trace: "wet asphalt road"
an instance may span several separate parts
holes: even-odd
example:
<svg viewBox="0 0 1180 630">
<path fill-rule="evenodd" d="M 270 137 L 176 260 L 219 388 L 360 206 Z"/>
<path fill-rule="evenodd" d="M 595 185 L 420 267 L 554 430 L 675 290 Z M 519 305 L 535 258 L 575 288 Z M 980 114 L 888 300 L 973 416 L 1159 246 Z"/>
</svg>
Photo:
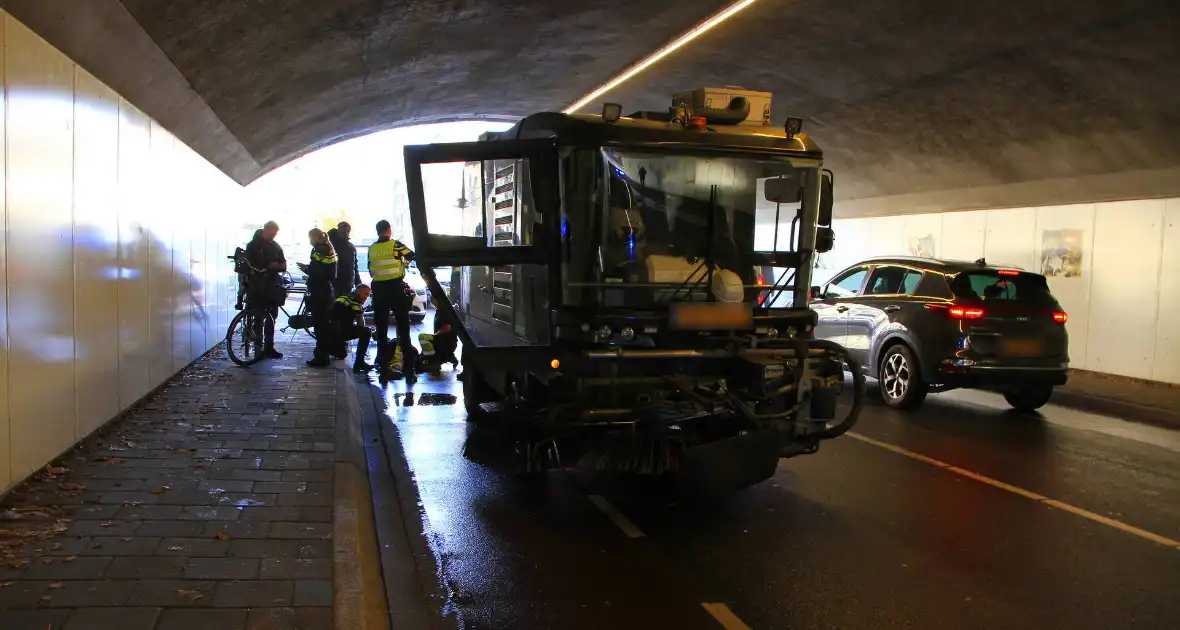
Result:
<svg viewBox="0 0 1180 630">
<path fill-rule="evenodd" d="M 554 473 L 539 485 L 525 486 L 466 461 L 461 454 L 466 431 L 459 384 L 448 374 L 416 384 L 408 405 L 403 382 L 385 386 L 386 420 L 394 424 L 420 495 L 425 532 L 450 600 L 446 607 L 449 622 L 471 629 L 723 628 L 701 604 L 722 603 L 751 628 L 1180 628 L 1180 550 L 1120 529 L 1124 525 L 1180 540 L 1180 433 L 1049 406 L 1040 418 L 1012 415 L 998 396 L 974 391 L 931 396 L 924 408 L 910 414 L 890 410 L 872 397 L 854 434 L 825 443 L 818 454 L 783 461 L 773 479 L 718 503 L 685 500 L 659 485 Z M 1028 497 L 1028 491 L 1113 520 L 1113 527 Z M 996 487 L 920 459 L 925 456 L 1011 486 Z M 597 495 L 624 520 L 621 528 L 590 498 Z"/>
</svg>

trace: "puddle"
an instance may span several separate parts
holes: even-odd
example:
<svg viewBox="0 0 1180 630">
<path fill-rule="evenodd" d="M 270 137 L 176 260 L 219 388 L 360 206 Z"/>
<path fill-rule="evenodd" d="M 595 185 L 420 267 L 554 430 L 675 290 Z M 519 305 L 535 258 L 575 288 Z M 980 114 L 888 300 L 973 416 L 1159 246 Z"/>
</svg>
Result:
<svg viewBox="0 0 1180 630">
<path fill-rule="evenodd" d="M 457 397 L 451 394 L 435 393 L 424 393 L 416 394 L 413 392 L 393 393 L 393 402 L 394 406 L 404 407 L 415 406 L 439 406 L 454 405 L 457 401 Z"/>
<path fill-rule="evenodd" d="M 450 394 L 432 393 L 419 394 L 418 406 L 432 406 L 451 405 L 456 404 L 457 400 L 456 396 Z"/>
</svg>

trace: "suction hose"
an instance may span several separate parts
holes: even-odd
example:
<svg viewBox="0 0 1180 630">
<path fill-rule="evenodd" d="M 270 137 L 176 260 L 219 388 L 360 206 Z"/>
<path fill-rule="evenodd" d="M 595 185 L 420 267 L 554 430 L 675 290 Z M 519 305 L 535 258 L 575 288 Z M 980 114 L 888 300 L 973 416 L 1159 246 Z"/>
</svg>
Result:
<svg viewBox="0 0 1180 630">
<path fill-rule="evenodd" d="M 807 340 L 808 346 L 823 349 L 838 355 L 843 358 L 843 363 L 853 376 L 853 400 L 852 405 L 845 419 L 839 423 L 829 427 L 816 436 L 823 440 L 834 438 L 844 434 L 854 426 L 858 420 L 866 391 L 866 380 L 859 364 L 845 347 L 827 340 Z"/>
</svg>

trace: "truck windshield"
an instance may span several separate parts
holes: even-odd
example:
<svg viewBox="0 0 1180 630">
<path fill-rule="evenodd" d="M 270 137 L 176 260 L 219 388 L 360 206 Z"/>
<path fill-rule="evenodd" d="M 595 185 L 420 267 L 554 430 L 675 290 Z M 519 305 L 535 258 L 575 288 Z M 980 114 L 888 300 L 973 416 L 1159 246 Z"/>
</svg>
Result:
<svg viewBox="0 0 1180 630">
<path fill-rule="evenodd" d="M 801 207 L 800 199 L 811 199 L 803 192 L 786 204 L 765 200 L 765 181 L 785 177 L 805 189 L 807 183 L 820 181 L 817 162 L 764 157 L 704 156 L 601 148 L 601 178 L 595 188 L 603 194 L 592 194 L 594 224 L 571 215 L 566 220 L 593 234 L 593 243 L 571 237 L 567 242 L 580 252 L 571 252 L 566 276 L 572 288 L 586 288 L 583 301 L 609 307 L 646 308 L 673 301 L 753 301 L 758 293 L 759 252 L 794 250 L 791 225 Z M 590 254 L 590 264 L 573 263 L 573 257 Z M 567 214 L 575 215 L 570 206 L 567 202 Z"/>
</svg>

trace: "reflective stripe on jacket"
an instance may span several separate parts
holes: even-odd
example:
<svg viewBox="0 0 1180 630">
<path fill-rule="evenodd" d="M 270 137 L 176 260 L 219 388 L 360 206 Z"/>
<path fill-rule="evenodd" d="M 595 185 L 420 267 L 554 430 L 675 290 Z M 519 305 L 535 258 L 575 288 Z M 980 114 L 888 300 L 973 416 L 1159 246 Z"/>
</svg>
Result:
<svg viewBox="0 0 1180 630">
<path fill-rule="evenodd" d="M 395 240 L 373 242 L 368 251 L 369 269 L 374 282 L 403 279 L 409 262 L 409 258 L 412 254 L 411 250 L 399 241 Z"/>
<path fill-rule="evenodd" d="M 335 302 L 344 308 L 356 313 L 359 313 L 363 311 L 363 303 L 357 299 L 357 297 L 353 295 L 345 295 L 336 299 Z"/>
<path fill-rule="evenodd" d="M 333 253 L 326 255 L 314 250 L 312 251 L 311 258 L 311 262 L 318 262 L 326 264 L 336 264 L 338 260 L 337 256 Z"/>
</svg>

